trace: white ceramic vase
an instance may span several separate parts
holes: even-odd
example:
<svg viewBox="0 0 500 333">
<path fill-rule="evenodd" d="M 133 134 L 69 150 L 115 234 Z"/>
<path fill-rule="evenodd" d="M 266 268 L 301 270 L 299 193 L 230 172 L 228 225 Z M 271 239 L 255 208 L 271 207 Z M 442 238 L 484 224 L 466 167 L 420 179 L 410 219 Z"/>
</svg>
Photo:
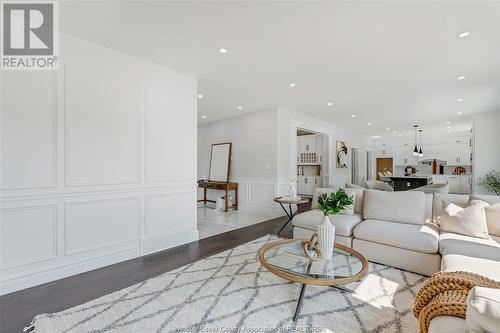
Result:
<svg viewBox="0 0 500 333">
<path fill-rule="evenodd" d="M 324 216 L 322 222 L 318 226 L 318 231 L 319 241 L 318 239 L 320 254 L 320 258 L 324 260 L 331 260 L 333 251 L 335 235 L 335 226 L 331 224 L 330 220 L 328 216 Z"/>
<path fill-rule="evenodd" d="M 292 181 L 289 182 L 289 197 L 294 198 L 298 197 L 297 196 L 297 193 L 296 182 L 292 180 Z"/>
</svg>

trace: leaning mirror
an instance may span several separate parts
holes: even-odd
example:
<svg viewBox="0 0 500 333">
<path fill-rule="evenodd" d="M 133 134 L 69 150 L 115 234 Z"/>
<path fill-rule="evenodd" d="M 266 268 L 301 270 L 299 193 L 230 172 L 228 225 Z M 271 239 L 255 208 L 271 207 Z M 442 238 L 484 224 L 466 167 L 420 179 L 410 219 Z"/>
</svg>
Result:
<svg viewBox="0 0 500 333">
<path fill-rule="evenodd" d="M 224 182 L 228 182 L 229 178 L 231 154 L 232 143 L 220 143 L 218 144 L 213 144 L 211 147 L 210 168 L 209 171 L 209 181 Z"/>
</svg>

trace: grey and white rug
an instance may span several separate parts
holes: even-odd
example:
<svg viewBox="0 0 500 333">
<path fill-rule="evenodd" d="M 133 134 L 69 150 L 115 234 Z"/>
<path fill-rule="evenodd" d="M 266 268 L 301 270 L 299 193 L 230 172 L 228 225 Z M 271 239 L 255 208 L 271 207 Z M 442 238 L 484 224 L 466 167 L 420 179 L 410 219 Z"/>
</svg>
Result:
<svg viewBox="0 0 500 333">
<path fill-rule="evenodd" d="M 274 237 L 267 236 L 221 253 L 204 259 L 89 302 L 58 313 L 42 314 L 35 317 L 29 330 L 34 333 L 83 332 L 131 332 L 135 333 L 158 332 L 257 332 L 280 331 L 327 332 L 418 332 L 418 324 L 411 311 L 414 297 L 425 277 L 388 266 L 370 263 L 368 276 L 360 282 L 347 285 L 357 292 L 351 295 L 328 287 L 307 286 L 300 319 L 295 324 L 292 319 L 301 285 L 283 280 L 261 267 L 257 257 L 258 249 Z"/>
</svg>

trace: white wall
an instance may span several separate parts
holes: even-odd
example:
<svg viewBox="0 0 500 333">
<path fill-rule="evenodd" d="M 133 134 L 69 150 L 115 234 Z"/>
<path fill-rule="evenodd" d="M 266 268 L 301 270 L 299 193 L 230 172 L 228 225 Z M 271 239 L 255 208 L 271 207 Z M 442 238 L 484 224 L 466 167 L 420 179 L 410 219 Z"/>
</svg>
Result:
<svg viewBox="0 0 500 333">
<path fill-rule="evenodd" d="M 500 142 L 500 112 L 492 112 L 490 113 L 483 113 L 479 114 L 474 117 L 474 156 L 473 160 L 474 168 L 474 184 L 473 193 L 480 194 L 494 194 L 490 192 L 487 192 L 483 185 L 481 185 L 480 180 L 490 171 L 494 170 L 500 173 L 500 150 L 498 146 Z"/>
<path fill-rule="evenodd" d="M 6 72 L 1 73 L 1 262 L 1 294 L 6 293 L 163 249 L 197 239 L 196 210 L 196 105 L 197 79 L 61 33 L 61 66 L 58 71 Z"/>
<path fill-rule="evenodd" d="M 239 203 L 241 208 L 269 209 L 275 212 L 276 206 L 273 199 L 277 194 L 277 171 L 276 108 L 271 108 L 209 123 L 198 125 L 198 177 L 203 178 L 208 177 L 211 144 L 232 141 L 232 156 L 230 176 L 230 180 L 239 184 Z M 212 199 L 223 194 L 220 192 L 210 190 L 208 196 Z M 200 189 L 198 195 L 201 200 L 202 193 Z"/>
</svg>

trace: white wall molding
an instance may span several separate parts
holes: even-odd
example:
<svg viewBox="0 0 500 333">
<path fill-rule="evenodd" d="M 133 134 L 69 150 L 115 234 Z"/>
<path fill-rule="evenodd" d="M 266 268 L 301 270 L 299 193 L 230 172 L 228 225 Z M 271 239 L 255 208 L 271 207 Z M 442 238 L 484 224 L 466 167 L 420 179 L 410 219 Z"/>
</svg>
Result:
<svg viewBox="0 0 500 333">
<path fill-rule="evenodd" d="M 63 103 L 65 131 L 64 129 L 65 155 L 65 187 L 80 186 L 111 185 L 128 184 L 139 184 L 141 176 L 141 163 L 140 159 L 141 153 L 141 107 L 140 105 L 141 85 L 132 81 L 106 73 L 102 73 L 66 62 L 63 64 L 64 78 Z M 72 156 L 71 137 L 71 109 L 69 105 L 70 96 L 67 96 L 73 91 L 69 89 L 69 83 L 70 71 L 76 76 L 78 72 L 81 77 L 77 80 L 78 84 L 85 82 L 81 76 L 93 76 L 93 85 L 89 83 L 83 87 L 78 87 L 77 98 L 83 95 L 82 88 L 94 89 L 94 85 L 97 86 L 98 80 L 105 80 L 109 81 L 104 86 L 112 87 L 116 88 L 120 84 L 130 85 L 127 88 L 123 87 L 123 91 L 119 92 L 120 98 L 114 100 L 132 108 L 135 106 L 134 114 L 136 131 L 135 140 L 136 140 L 135 159 L 136 171 L 133 178 L 110 181 L 95 180 L 81 181 L 72 180 L 72 176 L 75 172 L 72 169 L 71 162 Z M 123 99 L 130 97 L 137 99 L 135 102 L 131 101 L 124 103 Z M 124 117 L 124 107 L 118 107 L 122 118 Z M 84 102 L 79 99 L 74 107 L 79 107 Z M 79 127 L 89 119 L 79 119 L 85 121 L 78 121 Z M 85 132 L 92 133 L 92 129 L 88 128 Z M 109 98 L 104 98 L 104 103 L 109 102 Z M 87 109 L 82 113 L 87 113 L 92 110 Z M 109 172 L 108 178 L 112 175 L 111 169 Z M 89 172 L 86 165 L 85 173 Z M 103 132 L 100 132 L 103 136 L 107 135 Z M 90 81 L 91 77 L 87 77 L 88 81 Z M 136 94 L 130 94 L 133 90 Z M 88 178 L 90 175 L 82 176 Z M 131 90 L 126 93 L 125 90 Z M 106 106 L 110 109 L 114 108 Z M 119 165 L 115 169 L 119 169 Z"/>
<path fill-rule="evenodd" d="M 69 255 L 96 250 L 121 244 L 139 240 L 139 234 L 141 217 L 140 214 L 141 197 L 126 197 L 124 198 L 115 198 L 96 200 L 71 202 L 64 204 L 65 215 L 64 220 L 65 243 L 64 254 Z M 93 243 L 85 246 L 73 247 L 71 240 L 74 237 L 81 241 L 84 232 L 88 232 L 93 235 L 88 235 L 91 239 Z M 75 214 L 77 218 L 85 217 L 86 221 L 80 222 L 85 225 L 76 231 L 76 235 L 71 234 L 72 224 L 75 223 L 72 219 L 72 210 L 79 209 Z M 133 227 L 132 230 L 135 229 L 135 233 L 131 233 L 120 238 L 116 238 L 117 232 L 122 232 L 125 227 Z M 107 225 L 105 230 L 96 225 L 94 230 L 92 230 L 90 223 L 97 219 L 102 219 L 100 222 Z M 95 237 L 102 237 L 104 233 L 109 233 L 108 237 L 112 236 L 116 239 L 95 242 Z M 84 209 L 91 209 L 95 206 L 100 206 L 105 209 L 100 209 L 94 216 Z M 123 214 L 115 227 L 110 225 L 110 220 L 115 218 L 119 214 Z M 132 211 L 125 211 L 128 207 L 122 203 L 132 202 L 136 207 L 132 206 Z M 136 219 L 131 226 L 126 226 L 125 221 L 128 218 Z M 129 214 L 135 212 L 135 218 Z M 105 206 L 109 207 L 107 213 Z M 109 212 L 108 216 L 104 215 Z"/>
<path fill-rule="evenodd" d="M 197 83 L 196 79 L 95 44 L 61 33 L 60 38 L 65 61 L 60 71 L 48 73 L 41 71 L 2 73 L 2 156 L 0 163 L 3 181 L 1 190 L 0 249 L 0 293 L 4 294 L 178 245 L 198 239 L 196 217 Z M 172 154 L 177 156 L 182 151 L 182 167 L 171 162 Z M 149 95 L 149 91 L 158 92 L 152 103 Z M 29 95 L 24 92 L 35 84 Z"/>
<path fill-rule="evenodd" d="M 56 258 L 58 254 L 57 243 L 57 205 L 35 205 L 29 206 L 0 209 L 0 214 L 2 222 L 2 260 L 0 260 L 2 271 L 18 267 L 45 261 Z M 31 219 L 23 219 L 23 215 L 39 210 L 36 214 L 39 220 L 39 224 L 43 222 L 40 210 L 46 210 L 50 211 L 51 217 L 48 227 L 51 229 L 49 233 L 51 237 L 47 245 L 51 248 L 50 253 L 41 256 L 34 250 L 31 258 L 26 258 L 17 261 L 13 258 L 21 252 L 26 251 L 26 246 L 30 244 L 31 239 L 26 236 L 23 243 L 17 243 L 18 239 L 25 231 L 31 229 L 22 223 L 33 223 Z M 42 235 L 38 234 L 33 236 L 41 239 Z M 15 261 L 6 265 L 5 262 Z M 8 215 L 14 215 L 10 220 Z M 16 235 L 11 234 L 15 231 Z M 18 213 L 17 217 L 14 216 Z"/>
<path fill-rule="evenodd" d="M 9 77 L 16 75 L 16 72 L 3 72 L 1 85 L 2 96 L 0 96 L 2 113 L 2 124 L 8 128 L 1 128 L 2 135 L 8 130 L 15 130 L 11 125 L 8 118 L 10 110 L 19 115 L 21 109 L 18 103 L 27 101 L 27 98 L 16 95 L 19 93 L 24 96 L 24 91 L 31 89 L 26 85 L 33 84 L 37 85 L 35 91 L 39 91 L 41 87 L 45 88 L 50 87 L 51 91 L 47 94 L 50 105 L 51 113 L 50 118 L 51 127 L 50 159 L 51 163 L 50 168 L 51 179 L 45 183 L 26 185 L 28 184 L 18 185 L 9 185 L 5 186 L 4 184 L 9 182 L 12 175 L 4 173 L 6 167 L 4 163 L 0 169 L 1 175 L 0 190 L 19 190 L 48 189 L 57 187 L 57 123 L 58 119 L 57 114 L 57 80 L 56 71 L 46 72 L 43 75 L 49 75 L 51 79 L 50 85 L 41 84 L 32 77 L 33 73 L 27 72 L 21 75 L 28 75 L 31 77 L 11 78 Z M 0 143 L 7 143 L 9 140 L 9 133 L 1 136 Z M 30 161 L 26 160 L 25 163 L 30 167 L 34 167 L 41 168 L 37 165 L 30 165 Z M 3 160 L 6 153 L 4 147 L 1 148 Z M 40 105 L 37 105 L 36 112 L 40 113 Z M 15 81 L 7 83 L 3 81 L 9 79 Z M 30 97 L 35 99 L 33 92 Z M 7 103 L 16 103 L 14 106 Z M 36 141 L 38 138 L 30 138 Z M 22 83 L 22 87 L 17 85 Z M 10 96 L 13 100 L 9 101 Z"/>
</svg>

